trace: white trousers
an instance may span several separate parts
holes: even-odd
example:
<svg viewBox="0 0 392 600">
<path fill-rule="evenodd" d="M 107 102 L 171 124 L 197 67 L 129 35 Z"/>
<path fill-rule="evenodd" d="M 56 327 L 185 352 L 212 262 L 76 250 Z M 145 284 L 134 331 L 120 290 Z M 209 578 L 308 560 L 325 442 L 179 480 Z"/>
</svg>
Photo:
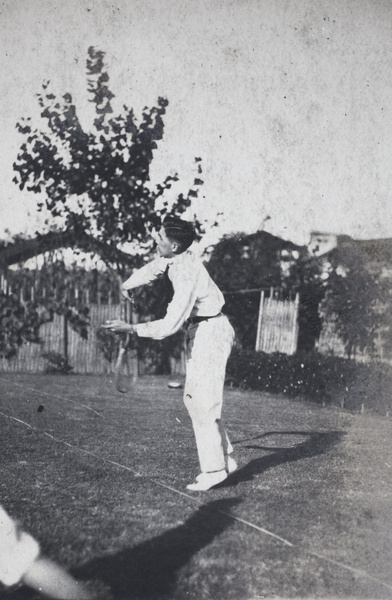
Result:
<svg viewBox="0 0 392 600">
<path fill-rule="evenodd" d="M 232 453 L 233 449 L 222 423 L 221 417 L 223 400 L 223 391 L 227 361 L 232 348 L 234 337 L 234 331 L 227 317 L 223 315 L 189 326 L 187 332 L 187 346 L 186 379 L 184 393 L 184 402 L 190 416 L 194 430 L 201 471 L 208 472 L 221 470 L 225 468 L 227 461 L 227 456 Z"/>
</svg>

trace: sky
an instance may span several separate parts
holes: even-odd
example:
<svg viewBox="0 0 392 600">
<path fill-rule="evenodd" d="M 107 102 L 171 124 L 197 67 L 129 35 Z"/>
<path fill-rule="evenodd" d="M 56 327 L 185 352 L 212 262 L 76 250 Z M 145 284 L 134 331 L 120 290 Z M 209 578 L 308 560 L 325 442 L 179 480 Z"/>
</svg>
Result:
<svg viewBox="0 0 392 600">
<path fill-rule="evenodd" d="M 392 237 L 391 187 L 392 183 L 392 2 L 386 0 L 63 0 L 3 0 L 0 4 L 1 127 L 0 164 L 0 240 L 10 233 L 31 233 L 42 228 L 42 215 L 37 212 L 37 197 L 12 183 L 14 162 L 23 139 L 14 126 L 21 117 L 32 117 L 34 126 L 42 126 L 36 95 L 48 79 L 54 94 L 71 93 L 84 128 L 88 129 L 93 115 L 86 91 L 85 64 L 89 45 L 104 51 L 116 113 L 125 103 L 141 115 L 142 107 L 155 105 L 159 95 L 169 99 L 163 140 L 156 149 L 151 171 L 152 182 L 157 183 L 176 171 L 181 178 L 173 192 L 186 192 L 196 174 L 194 157 L 202 157 L 204 186 L 194 208 L 199 218 L 212 220 L 221 212 L 219 234 L 235 232 L 255 233 L 264 221 L 266 231 L 298 244 L 307 244 L 312 230 L 346 234 L 358 239 Z"/>
</svg>

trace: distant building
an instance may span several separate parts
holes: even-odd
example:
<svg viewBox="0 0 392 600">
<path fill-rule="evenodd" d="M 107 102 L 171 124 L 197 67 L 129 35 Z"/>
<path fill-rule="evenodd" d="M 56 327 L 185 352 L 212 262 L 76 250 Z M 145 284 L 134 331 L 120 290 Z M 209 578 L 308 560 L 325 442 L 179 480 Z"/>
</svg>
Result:
<svg viewBox="0 0 392 600">
<path fill-rule="evenodd" d="M 356 240 L 347 235 L 324 232 L 311 232 L 310 241 L 307 247 L 309 252 L 314 255 L 327 258 L 327 255 L 336 248 L 352 252 L 362 257 L 370 273 L 385 278 L 392 278 L 392 238 L 387 238 L 364 240 Z"/>
<path fill-rule="evenodd" d="M 320 256 L 324 255 L 328 253 L 335 248 L 352 239 L 348 235 L 344 235 L 332 233 L 322 232 L 311 232 L 309 244 L 307 246 L 310 253 L 316 256 Z"/>
</svg>

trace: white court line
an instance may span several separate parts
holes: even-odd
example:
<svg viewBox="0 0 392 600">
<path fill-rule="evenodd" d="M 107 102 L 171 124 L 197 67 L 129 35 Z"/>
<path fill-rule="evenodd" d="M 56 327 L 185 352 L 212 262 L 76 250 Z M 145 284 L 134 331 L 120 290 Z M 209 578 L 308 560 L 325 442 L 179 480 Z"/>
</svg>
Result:
<svg viewBox="0 0 392 600">
<path fill-rule="evenodd" d="M 209 511 L 218 512 L 252 528 L 264 534 L 276 539 L 284 544 L 293 548 L 297 548 L 302 552 L 335 565 L 342 569 L 374 582 L 392 591 L 392 586 L 370 575 L 364 570 L 354 568 L 339 561 L 336 561 L 324 555 L 302 548 L 275 534 L 248 521 L 246 521 L 227 512 L 219 509 L 213 509 L 209 508 Z M 143 475 L 133 469 L 115 461 L 100 456 L 90 451 L 82 449 L 56 437 L 29 424 L 17 418 L 0 411 L 0 415 L 22 424 L 33 430 L 46 435 L 54 441 L 62 444 L 74 450 L 91 456 L 100 461 L 105 462 L 118 467 L 132 473 L 138 477 L 142 477 Z M 192 496 L 173 487 L 165 484 L 151 477 L 145 476 L 149 480 L 163 488 L 174 492 L 189 499 L 200 506 L 206 505 Z"/>
<path fill-rule="evenodd" d="M 49 433 L 43 430 L 41 430 L 13 416 L 7 414 L 0 411 L 0 414 L 8 418 L 24 425 L 31 429 L 44 434 L 56 442 L 65 445 L 70 448 L 91 456 L 103 462 L 105 462 L 128 471 L 138 477 L 142 477 L 142 474 L 127 466 L 112 460 L 98 455 L 88 450 L 82 449 L 56 437 Z M 216 508 L 216 511 L 257 530 L 277 539 L 286 545 L 293 547 L 293 544 L 287 540 L 267 530 L 224 511 Z M 155 478 L 145 477 L 159 486 L 174 492 L 185 497 L 204 507 L 204 503 L 196 499 L 196 498 L 173 487 L 163 483 Z"/>
<path fill-rule="evenodd" d="M 311 551 L 307 551 L 307 553 L 320 559 L 327 561 L 332 564 L 341 568 L 349 571 L 357 575 L 370 580 L 385 587 L 390 590 L 392 590 L 392 586 L 370 575 L 364 570 L 355 568 L 340 562 L 332 559 L 324 555 Z"/>
<path fill-rule="evenodd" d="M 36 394 L 43 395 L 67 401 L 82 407 L 86 409 L 91 411 L 102 418 L 104 416 L 90 407 L 84 404 L 72 400 L 68 398 L 64 397 L 51 393 L 49 393 L 26 386 L 0 377 L 0 381 L 2 381 L 29 391 L 35 392 Z"/>
</svg>

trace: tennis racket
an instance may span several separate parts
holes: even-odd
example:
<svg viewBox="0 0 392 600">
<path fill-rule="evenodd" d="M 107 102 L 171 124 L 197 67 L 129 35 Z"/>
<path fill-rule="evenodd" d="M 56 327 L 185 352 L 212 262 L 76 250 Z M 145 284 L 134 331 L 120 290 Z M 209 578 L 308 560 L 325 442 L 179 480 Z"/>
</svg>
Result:
<svg viewBox="0 0 392 600">
<path fill-rule="evenodd" d="M 121 393 L 125 393 L 129 390 L 131 382 L 129 371 L 128 354 L 130 338 L 130 333 L 120 334 L 120 346 L 118 355 L 115 366 L 115 376 L 114 381 L 116 389 Z M 120 300 L 119 313 L 119 319 L 123 321 L 130 322 L 132 321 L 132 317 L 131 300 L 127 300 L 123 296 Z M 135 373 L 133 378 L 135 381 Z"/>
</svg>

